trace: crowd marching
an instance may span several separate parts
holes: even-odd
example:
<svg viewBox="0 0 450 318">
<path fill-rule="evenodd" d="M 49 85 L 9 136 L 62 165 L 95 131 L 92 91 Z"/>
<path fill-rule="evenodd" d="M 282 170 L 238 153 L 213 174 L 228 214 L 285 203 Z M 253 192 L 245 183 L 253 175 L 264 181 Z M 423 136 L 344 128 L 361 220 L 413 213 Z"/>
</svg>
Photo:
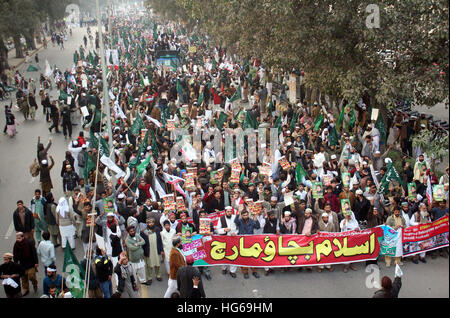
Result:
<svg viewBox="0 0 450 318">
<path fill-rule="evenodd" d="M 411 137 L 429 126 L 425 118 L 396 117 L 391 125 L 384 123 L 381 112 L 376 120 L 371 120 L 372 107 L 363 103 L 341 103 L 337 114 L 320 100 L 299 100 L 290 102 L 284 85 L 278 87 L 284 75 L 267 70 L 257 57 L 239 59 L 221 47 L 214 47 L 206 36 L 188 32 L 181 26 L 157 17 L 119 16 L 113 19 L 110 30 L 104 36 L 108 91 L 104 93 L 99 50 L 99 34 L 90 29 L 74 54 L 74 68 L 63 71 L 56 68 L 41 76 L 40 84 L 28 81 L 17 71 L 13 79 L 17 88 L 17 102 L 25 117 L 33 119 L 40 106 L 49 125 L 50 134 L 62 133 L 70 140 L 61 167 L 52 156 L 52 138 L 46 144 L 38 138 L 36 158 L 30 169 L 33 176 L 39 176 L 40 186 L 31 197 L 19 201 L 12 215 L 17 241 L 4 258 L 0 271 L 7 297 L 20 297 L 30 292 L 30 280 L 36 292 L 49 298 L 73 296 L 65 279 L 56 267 L 55 248 L 65 249 L 65 259 L 81 242 L 85 257 L 78 263 L 87 275 L 88 297 L 140 297 L 141 287 L 168 278 L 168 287 L 164 297 L 205 297 L 201 277 L 213 279 L 209 266 L 193 267 L 193 258 L 182 256 L 181 246 L 190 236 L 201 233 L 199 220 L 213 213 L 225 211 L 216 226 L 209 230 L 216 235 L 297 234 L 310 236 L 320 232 L 339 232 L 369 228 L 384 224 L 396 229 L 431 222 L 448 214 L 449 168 L 439 180 L 431 167 L 430 159 L 412 146 Z M 251 148 L 252 134 L 244 138 L 245 149 L 242 156 L 235 147 L 228 162 L 224 151 L 226 134 L 236 128 L 267 132 L 267 141 Z M 394 167 L 388 153 L 395 150 L 417 159 L 414 165 L 406 163 L 396 178 L 386 181 L 385 175 Z M 427 183 L 444 185 L 443 201 L 428 201 Z M 14 135 L 16 122 L 11 107 L 7 106 L 5 132 Z M 222 274 L 237 279 L 237 265 L 222 266 Z M 255 278 L 273 273 L 275 268 L 250 269 Z M 201 130 L 204 138 L 196 146 L 184 141 Z M 36 270 L 43 266 L 46 276 L 42 284 L 36 280 Z M 427 253 L 432 257 L 448 256 L 446 248 Z M 112 136 L 108 135 L 106 107 L 110 107 Z M 411 257 L 411 263 L 426 262 L 426 253 Z M 314 267 L 318 272 L 336 270 L 340 265 Z M 52 101 L 48 93 L 54 86 L 59 90 L 59 98 Z M 53 178 L 62 178 L 63 189 L 54 189 Z M 63 50 L 64 35 L 55 34 L 54 39 Z M 344 272 L 357 269 L 352 263 L 341 266 Z M 249 268 L 241 267 L 243 279 L 249 278 Z M 163 54 L 171 56 L 168 63 L 158 63 Z M 253 162 L 249 157 L 262 149 L 263 153 Z M 73 132 L 73 125 L 82 126 L 77 137 Z M 298 271 L 312 271 L 313 267 L 297 267 Z M 392 258 L 385 256 L 385 266 L 391 266 Z M 394 143 L 387 142 L 391 127 Z M 403 265 L 402 258 L 395 258 L 393 263 Z M 165 201 L 171 194 L 174 204 L 170 205 Z M 255 204 L 260 206 L 259 213 L 252 213 Z M 414 196 L 407 186 L 414 183 Z M 216 133 L 204 136 L 210 129 L 216 129 Z M 185 133 L 176 135 L 176 130 L 182 128 Z M 272 130 L 277 134 L 268 141 Z M 280 268 L 281 273 L 294 268 Z M 110 105 L 102 105 L 108 97 Z M 58 198 L 54 192 L 65 193 Z M 34 96 L 39 88 L 39 100 Z"/>
</svg>

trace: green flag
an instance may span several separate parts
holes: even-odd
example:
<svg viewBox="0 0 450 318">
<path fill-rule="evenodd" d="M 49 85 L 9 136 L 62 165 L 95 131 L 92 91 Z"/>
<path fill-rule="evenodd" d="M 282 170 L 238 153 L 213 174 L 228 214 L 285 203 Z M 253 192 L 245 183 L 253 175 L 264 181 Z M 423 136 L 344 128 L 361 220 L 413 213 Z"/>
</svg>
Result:
<svg viewBox="0 0 450 318">
<path fill-rule="evenodd" d="M 176 90 L 177 88 L 177 94 L 182 95 L 183 93 L 183 89 L 181 84 L 178 78 L 177 81 L 177 85 Z"/>
<path fill-rule="evenodd" d="M 73 252 L 69 242 L 67 242 L 67 247 L 65 248 L 63 268 L 62 270 L 65 275 L 66 280 L 66 284 L 74 298 L 83 298 L 84 284 L 84 280 L 85 272 L 83 268 L 78 261 Z"/>
<path fill-rule="evenodd" d="M 78 60 L 78 53 L 76 50 L 73 55 L 73 59 L 75 66 L 77 64 Z"/>
<path fill-rule="evenodd" d="M 378 188 L 378 193 L 387 193 L 388 188 L 389 184 L 392 180 L 394 180 L 398 181 L 400 185 L 402 185 L 402 181 L 399 175 L 392 162 L 392 161 L 388 163 L 388 165 L 387 170 L 385 174 L 380 183 L 379 190 Z"/>
<path fill-rule="evenodd" d="M 219 117 L 216 121 L 216 127 L 220 130 L 222 130 L 223 126 L 223 124 L 227 121 L 228 117 L 228 115 L 226 113 L 222 112 L 219 115 Z"/>
<path fill-rule="evenodd" d="M 268 105 L 268 114 L 271 115 L 273 110 L 274 110 L 274 107 L 272 98 L 271 97 Z"/>
<path fill-rule="evenodd" d="M 302 182 L 303 178 L 307 176 L 307 174 L 305 170 L 299 160 L 296 165 L 295 174 L 295 176 L 297 184 L 303 183 Z"/>
<path fill-rule="evenodd" d="M 230 99 L 230 100 L 228 101 L 233 102 L 237 100 L 240 100 L 241 98 L 241 86 L 239 85 L 236 89 L 235 93 L 233 95 Z"/>
<path fill-rule="evenodd" d="M 381 144 L 387 143 L 386 142 L 386 131 L 384 121 L 382 116 L 380 112 L 377 119 L 377 120 L 375 124 L 375 127 L 379 130 L 380 134 L 380 138 Z"/>
<path fill-rule="evenodd" d="M 139 134 L 141 130 L 141 129 L 145 128 L 143 121 L 139 112 L 138 112 L 137 116 L 135 120 L 130 128 L 130 133 L 131 133 L 135 136 Z"/>
<path fill-rule="evenodd" d="M 258 129 L 258 124 L 254 114 L 250 111 L 246 111 L 245 122 L 244 120 L 243 128 L 244 130 L 248 128 Z"/>
<path fill-rule="evenodd" d="M 297 123 L 299 115 L 298 113 L 294 113 L 292 119 L 291 118 L 290 128 L 289 126 L 290 131 L 294 131 L 296 123 Z"/>
<path fill-rule="evenodd" d="M 90 146 L 93 148 L 98 148 L 99 145 L 98 140 L 92 131 L 90 131 L 90 139 L 89 137 Z"/>
<path fill-rule="evenodd" d="M 153 132 L 152 133 L 152 152 L 154 157 L 156 158 L 158 155 L 159 150 L 156 138 Z"/>
<path fill-rule="evenodd" d="M 142 74 L 140 73 L 142 72 L 139 72 L 140 78 L 140 84 L 143 88 L 145 86 L 144 82 L 144 78 Z"/>
<path fill-rule="evenodd" d="M 278 133 L 280 133 L 282 129 L 281 120 L 281 116 L 278 116 L 277 120 L 275 121 L 274 128 L 278 128 Z"/>
<path fill-rule="evenodd" d="M 337 132 L 335 126 L 331 126 L 329 133 L 329 141 L 331 146 L 335 146 L 339 144 Z"/>
<path fill-rule="evenodd" d="M 99 154 L 101 158 L 104 154 L 107 157 L 109 157 L 110 152 L 109 151 L 109 146 L 107 141 L 101 136 L 99 137 L 100 141 L 100 145 Z"/>
<path fill-rule="evenodd" d="M 63 100 L 65 101 L 67 99 L 68 95 L 64 90 L 60 90 L 60 93 L 59 100 Z"/>
<path fill-rule="evenodd" d="M 157 25 L 155 22 L 153 25 L 153 39 L 157 39 L 158 37 L 157 29 Z"/>
<path fill-rule="evenodd" d="M 323 115 L 321 112 L 317 118 L 316 118 L 315 122 L 314 131 L 318 131 L 324 119 Z"/>
<path fill-rule="evenodd" d="M 145 152 L 148 145 L 147 139 L 148 141 L 148 135 L 150 131 L 151 130 L 147 130 L 147 131 L 144 138 L 141 142 L 138 148 L 137 153 L 137 157 L 131 161 L 129 162 L 129 166 L 131 169 L 137 166 L 140 162 L 142 154 Z"/>
<path fill-rule="evenodd" d="M 197 105 L 200 106 L 204 100 L 204 91 L 203 89 L 199 95 L 198 102 L 197 100 Z"/>
<path fill-rule="evenodd" d="M 96 163 L 92 157 L 86 151 L 85 155 L 85 159 L 83 171 L 83 176 L 86 182 L 87 182 L 89 175 L 90 171 L 94 169 L 96 167 Z M 92 143 L 91 144 L 92 146 Z"/>
<path fill-rule="evenodd" d="M 149 164 L 150 163 L 151 155 L 149 155 L 144 161 L 137 166 L 137 172 L 139 177 L 141 175 L 144 170 L 145 172 L 145 170 Z M 153 150 L 153 147 L 152 148 Z"/>
<path fill-rule="evenodd" d="M 95 124 L 101 121 L 101 116 L 102 118 L 101 114 L 102 116 L 101 110 L 100 110 L 96 108 L 94 112 L 94 115 L 93 124 Z M 106 116 L 105 114 L 104 116 Z"/>
<path fill-rule="evenodd" d="M 345 107 L 344 107 L 341 112 L 339 116 L 338 120 L 336 124 L 337 129 L 340 129 L 342 125 L 344 117 L 344 111 Z"/>
<path fill-rule="evenodd" d="M 356 122 L 356 117 L 355 115 L 354 108 L 355 107 L 351 106 L 350 115 L 349 123 L 349 127 L 352 127 L 353 128 Z"/>
<path fill-rule="evenodd" d="M 93 56 L 90 50 L 89 53 L 88 58 L 89 64 L 93 64 L 94 60 L 93 62 Z"/>
</svg>

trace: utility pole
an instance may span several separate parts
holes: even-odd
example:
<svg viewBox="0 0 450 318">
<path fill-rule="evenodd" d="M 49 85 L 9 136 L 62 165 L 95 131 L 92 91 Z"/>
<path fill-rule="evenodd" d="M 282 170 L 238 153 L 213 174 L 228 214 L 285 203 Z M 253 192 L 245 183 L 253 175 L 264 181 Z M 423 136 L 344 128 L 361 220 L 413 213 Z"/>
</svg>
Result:
<svg viewBox="0 0 450 318">
<path fill-rule="evenodd" d="M 111 121 L 110 107 L 109 92 L 107 80 L 106 78 L 107 74 L 106 69 L 106 65 L 104 53 L 104 48 L 102 28 L 100 12 L 99 4 L 99 0 L 96 0 L 96 4 L 98 23 L 99 42 L 102 73 L 103 87 L 103 102 L 106 107 L 107 122 L 108 130 L 107 129 L 108 135 L 108 139 L 110 150 L 110 152 L 113 148 L 113 139 Z"/>
</svg>

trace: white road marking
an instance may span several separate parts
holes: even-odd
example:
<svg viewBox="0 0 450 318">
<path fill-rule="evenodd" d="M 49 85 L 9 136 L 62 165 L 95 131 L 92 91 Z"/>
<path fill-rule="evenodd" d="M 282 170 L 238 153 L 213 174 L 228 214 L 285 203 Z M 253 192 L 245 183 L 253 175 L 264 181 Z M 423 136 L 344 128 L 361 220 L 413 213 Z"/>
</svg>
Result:
<svg viewBox="0 0 450 318">
<path fill-rule="evenodd" d="M 14 225 L 12 221 L 9 227 L 5 236 L 5 239 L 9 239 L 9 238 L 12 234 L 12 233 L 14 230 Z"/>
</svg>

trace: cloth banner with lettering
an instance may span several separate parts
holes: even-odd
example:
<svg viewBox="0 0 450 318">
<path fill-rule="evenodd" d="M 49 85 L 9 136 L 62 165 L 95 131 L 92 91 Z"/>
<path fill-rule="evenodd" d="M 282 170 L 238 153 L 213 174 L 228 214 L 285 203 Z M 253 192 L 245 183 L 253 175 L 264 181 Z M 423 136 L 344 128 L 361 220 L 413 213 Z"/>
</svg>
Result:
<svg viewBox="0 0 450 318">
<path fill-rule="evenodd" d="M 421 224 L 403 229 L 402 241 L 403 247 L 403 256 L 408 256 L 449 246 L 449 217 L 445 216 L 431 223 Z"/>
<path fill-rule="evenodd" d="M 380 242 L 380 255 L 384 255 L 394 257 L 402 257 L 402 228 L 400 228 L 396 231 L 389 226 L 385 225 L 379 226 L 383 229 L 383 236 L 379 238 Z"/>
<path fill-rule="evenodd" d="M 379 237 L 383 236 L 383 230 L 379 227 L 360 231 L 353 231 L 332 233 L 328 232 L 321 232 L 312 236 L 300 235 L 269 235 L 205 236 L 200 239 L 203 245 L 196 242 L 195 252 L 197 256 L 194 266 L 234 265 L 256 267 L 292 267 L 357 262 L 377 259 L 380 252 L 380 246 Z M 204 253 L 205 258 L 200 257 Z"/>
</svg>

